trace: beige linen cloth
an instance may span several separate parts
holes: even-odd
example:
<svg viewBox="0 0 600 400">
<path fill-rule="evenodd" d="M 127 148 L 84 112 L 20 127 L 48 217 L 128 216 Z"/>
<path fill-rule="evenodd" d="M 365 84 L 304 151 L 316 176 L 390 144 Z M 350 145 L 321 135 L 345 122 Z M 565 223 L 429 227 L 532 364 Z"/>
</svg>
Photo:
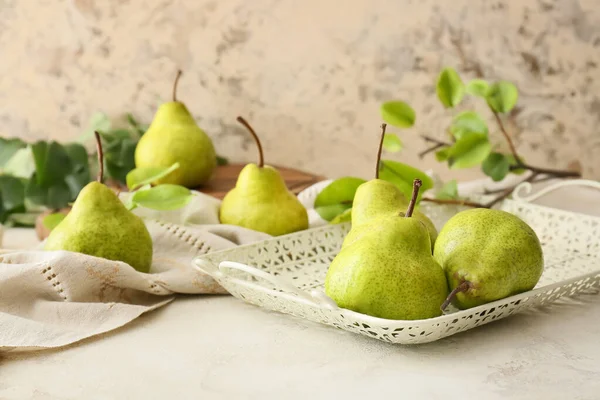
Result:
<svg viewBox="0 0 600 400">
<path fill-rule="evenodd" d="M 194 256 L 266 239 L 269 235 L 234 226 L 219 225 L 218 212 L 220 201 L 204 194 L 195 192 L 193 199 L 185 208 L 175 211 L 161 212 L 140 208 L 133 211 L 144 219 L 153 239 L 154 247 L 152 267 L 149 274 L 138 272 L 127 264 L 69 252 L 45 252 L 40 248 L 27 251 L 3 252 L 0 256 L 0 350 L 27 350 L 60 347 L 122 326 L 144 313 L 162 306 L 173 300 L 173 293 L 204 294 L 226 293 L 212 278 L 193 269 L 190 264 Z M 129 194 L 121 194 L 124 201 Z"/>
</svg>

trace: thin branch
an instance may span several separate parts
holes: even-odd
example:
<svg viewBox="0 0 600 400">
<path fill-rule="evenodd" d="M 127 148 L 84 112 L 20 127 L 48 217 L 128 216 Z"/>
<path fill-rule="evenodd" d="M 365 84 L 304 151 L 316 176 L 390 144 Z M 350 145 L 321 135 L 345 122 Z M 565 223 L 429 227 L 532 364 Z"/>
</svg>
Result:
<svg viewBox="0 0 600 400">
<path fill-rule="evenodd" d="M 496 204 L 501 201 L 507 198 L 514 190 L 516 186 L 513 186 L 503 190 L 500 195 L 499 195 L 494 199 L 490 202 L 486 203 L 485 208 L 491 208 Z"/>
<path fill-rule="evenodd" d="M 508 188 L 498 191 L 500 194 L 489 202 L 485 203 L 481 203 L 458 199 L 445 199 L 423 198 L 420 200 L 424 201 L 438 204 L 453 205 L 459 205 L 477 208 L 491 208 L 499 202 L 511 195 L 515 188 L 518 184 Z M 524 182 L 532 182 L 539 174 L 535 172 L 528 177 L 520 182 L 518 183 L 520 184 Z"/>
<path fill-rule="evenodd" d="M 485 204 L 465 200 L 457 199 L 446 199 L 426 198 L 422 198 L 421 201 L 429 202 L 437 204 L 450 205 L 459 205 L 477 208 L 487 208 Z"/>
<path fill-rule="evenodd" d="M 519 184 L 515 185 L 503 190 L 499 196 L 498 196 L 494 199 L 486 204 L 487 208 L 492 208 L 494 205 L 503 200 L 512 194 L 516 186 L 517 186 L 522 183 L 527 182 L 532 182 L 538 175 L 539 174 L 534 172 L 528 177 L 520 182 Z"/>
<path fill-rule="evenodd" d="M 523 165 L 522 161 L 511 138 L 506 129 L 498 112 L 497 112 L 490 107 L 490 109 L 492 112 L 503 135 L 509 146 L 510 150 L 512 154 L 515 159 L 517 165 Z"/>
<path fill-rule="evenodd" d="M 556 176 L 551 175 L 547 175 L 534 180 L 529 181 L 532 183 L 539 183 L 544 182 L 550 180 L 556 179 Z M 483 193 L 485 195 L 491 195 L 503 192 L 507 189 L 485 189 Z M 516 185 L 512 187 L 514 188 Z"/>
<path fill-rule="evenodd" d="M 429 148 L 426 149 L 418 154 L 418 157 L 421 159 L 426 155 L 439 149 L 446 146 L 447 145 L 443 144 L 438 143 Z"/>
<path fill-rule="evenodd" d="M 550 169 L 537 167 L 533 166 L 523 163 L 518 163 L 518 164 L 510 167 L 511 170 L 524 169 L 534 172 L 538 174 L 546 174 L 551 175 L 555 177 L 560 177 L 565 178 L 572 177 L 577 178 L 581 177 L 581 173 L 577 171 L 561 170 Z"/>
<path fill-rule="evenodd" d="M 438 144 L 442 146 L 452 146 L 452 144 L 426 135 L 421 135 L 422 140 L 423 139 L 427 142 Z"/>
</svg>

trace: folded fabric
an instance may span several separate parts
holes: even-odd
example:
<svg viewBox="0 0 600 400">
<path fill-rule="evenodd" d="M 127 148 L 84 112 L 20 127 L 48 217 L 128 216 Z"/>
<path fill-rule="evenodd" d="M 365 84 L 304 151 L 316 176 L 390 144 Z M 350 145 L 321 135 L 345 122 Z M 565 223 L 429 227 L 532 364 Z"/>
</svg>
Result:
<svg viewBox="0 0 600 400">
<path fill-rule="evenodd" d="M 154 246 L 152 267 L 149 274 L 140 273 L 127 264 L 76 253 L 60 251 L 42 251 L 40 247 L 25 251 L 4 250 L 0 257 L 0 350 L 26 350 L 59 347 L 120 327 L 144 313 L 165 305 L 172 300 L 175 293 L 201 294 L 227 293 L 212 278 L 191 268 L 191 260 L 198 255 L 266 239 L 269 235 L 239 227 L 218 224 L 219 200 L 200 193 L 194 193 L 194 198 L 187 206 L 177 211 L 159 212 L 138 207 L 134 212 L 143 218 L 153 239 Z M 121 199 L 126 202 L 127 193 Z"/>
</svg>

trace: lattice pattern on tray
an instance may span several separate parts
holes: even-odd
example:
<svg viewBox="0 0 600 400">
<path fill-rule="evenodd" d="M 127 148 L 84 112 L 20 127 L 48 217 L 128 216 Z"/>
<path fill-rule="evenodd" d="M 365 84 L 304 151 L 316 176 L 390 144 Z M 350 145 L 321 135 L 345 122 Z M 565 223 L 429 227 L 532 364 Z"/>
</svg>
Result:
<svg viewBox="0 0 600 400">
<path fill-rule="evenodd" d="M 507 200 L 502 205 L 503 209 L 517 215 L 531 225 L 542 241 L 545 260 L 545 268 L 542 278 L 534 290 L 471 309 L 461 311 L 455 309 L 440 317 L 416 321 L 397 321 L 376 318 L 339 308 L 323 299 L 323 283 L 328 266 L 338 251 L 344 238 L 350 227 L 349 223 L 322 227 L 198 257 L 198 268 L 212 275 L 231 294 L 243 300 L 267 309 L 289 314 L 392 343 L 412 344 L 430 342 L 506 317 L 527 308 L 552 302 L 563 296 L 572 296 L 600 285 L 600 218 L 548 208 L 522 202 Z M 449 212 L 447 208 L 434 205 L 425 210 L 437 226 L 441 226 L 458 209 L 454 208 Z M 260 273 L 219 266 L 222 261 L 232 261 L 256 268 Z"/>
</svg>

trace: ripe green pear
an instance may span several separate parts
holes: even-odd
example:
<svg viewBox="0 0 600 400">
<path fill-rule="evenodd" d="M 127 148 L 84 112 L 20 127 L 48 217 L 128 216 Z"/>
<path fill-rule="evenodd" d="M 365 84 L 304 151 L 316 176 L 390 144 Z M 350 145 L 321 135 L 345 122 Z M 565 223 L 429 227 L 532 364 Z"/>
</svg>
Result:
<svg viewBox="0 0 600 400">
<path fill-rule="evenodd" d="M 543 254 L 539 239 L 531 227 L 515 215 L 504 211 L 479 208 L 463 211 L 452 217 L 444 226 L 439 234 L 434 251 L 434 257 L 444 269 L 451 289 L 456 292 L 453 302 L 460 309 L 470 308 L 533 289 L 539 280 L 543 271 Z"/>
<path fill-rule="evenodd" d="M 219 213 L 220 223 L 235 225 L 277 236 L 303 230 L 308 228 L 308 215 L 307 211 L 294 194 L 289 191 L 281 175 L 277 169 L 264 164 L 263 150 L 258 136 L 254 130 L 244 118 L 238 116 L 237 121 L 244 125 L 254 138 L 259 154 L 259 164 L 248 164 L 243 168 L 238 177 L 235 187 L 227 193 L 222 202 Z"/>
<path fill-rule="evenodd" d="M 127 210 L 114 192 L 102 183 L 96 182 L 91 182 L 82 189 L 68 215 L 51 232 L 44 246 L 44 250 L 62 250 L 76 252 L 112 260 L 125 262 L 137 270 L 146 273 L 150 271 L 153 247 L 151 236 L 142 220 Z"/>
<path fill-rule="evenodd" d="M 408 218 L 403 214 L 372 215 L 371 219 L 360 225 L 361 234 L 354 237 L 353 241 L 346 243 L 332 262 L 328 270 L 325 281 L 325 292 L 339 307 L 381 318 L 400 320 L 411 320 L 432 318 L 441 315 L 440 307 L 449 293 L 445 275 L 439 264 L 433 259 L 430 236 L 424 224 L 415 217 L 411 217 L 412 211 L 409 206 Z"/>
<path fill-rule="evenodd" d="M 409 203 L 396 185 L 387 181 L 379 179 L 374 179 L 360 185 L 355 194 L 351 214 L 352 226 L 351 230 L 345 239 L 343 246 L 353 241 L 355 235 L 359 235 L 361 231 L 360 226 L 377 217 L 386 216 L 397 215 L 407 209 Z M 423 223 L 427 230 L 431 241 L 431 245 L 433 249 L 438 234 L 434 224 L 425 214 L 415 210 L 412 215 L 416 219 Z"/>
<path fill-rule="evenodd" d="M 152 167 L 162 167 L 167 168 L 178 162 L 180 167 L 163 178 L 158 180 L 155 184 L 170 183 L 192 188 L 198 187 L 210 179 L 217 165 L 215 149 L 211 139 L 197 124 L 185 104 L 176 100 L 176 88 L 181 72 L 179 72 L 174 84 L 173 95 L 173 101 L 162 104 L 158 109 L 150 126 L 138 143 L 135 150 L 135 164 L 137 168 Z"/>
<path fill-rule="evenodd" d="M 276 236 L 303 230 L 308 228 L 308 216 L 307 211 L 294 194 L 289 191 L 279 172 L 273 167 L 266 165 L 262 167 L 252 163 L 245 166 L 239 174 L 235 188 L 226 194 L 220 208 L 220 223 L 240 226 Z"/>
</svg>

